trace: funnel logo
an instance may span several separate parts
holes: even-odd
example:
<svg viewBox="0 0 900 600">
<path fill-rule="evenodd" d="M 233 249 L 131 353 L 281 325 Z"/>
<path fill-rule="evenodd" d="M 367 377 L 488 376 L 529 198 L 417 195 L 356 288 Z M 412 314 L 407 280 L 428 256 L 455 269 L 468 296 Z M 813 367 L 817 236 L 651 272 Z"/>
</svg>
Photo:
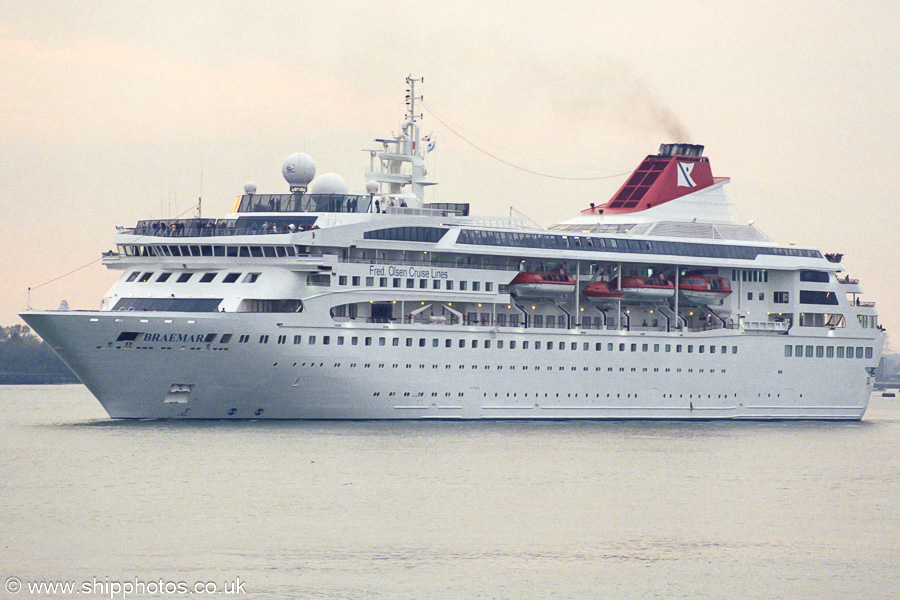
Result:
<svg viewBox="0 0 900 600">
<path fill-rule="evenodd" d="M 691 177 L 692 171 L 696 163 L 685 163 L 677 162 L 678 184 L 679 187 L 696 187 L 696 184 Z"/>
</svg>

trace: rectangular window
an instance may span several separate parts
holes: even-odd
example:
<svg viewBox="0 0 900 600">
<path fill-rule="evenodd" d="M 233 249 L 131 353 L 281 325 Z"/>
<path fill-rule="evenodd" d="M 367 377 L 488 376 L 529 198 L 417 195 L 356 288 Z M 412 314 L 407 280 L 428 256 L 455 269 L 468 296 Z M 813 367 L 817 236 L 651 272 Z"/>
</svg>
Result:
<svg viewBox="0 0 900 600">
<path fill-rule="evenodd" d="M 177 283 L 183 283 L 187 282 L 191 278 L 193 274 L 191 273 L 181 273 L 177 279 Z"/>
<path fill-rule="evenodd" d="M 385 346 L 386 344 L 386 338 L 380 336 L 378 345 L 381 346 Z"/>
<path fill-rule="evenodd" d="M 748 301 L 752 301 L 753 299 L 753 293 L 751 292 L 747 292 L 747 299 Z"/>
<path fill-rule="evenodd" d="M 301 342 L 302 336 L 300 335 L 295 335 L 293 339 L 293 343 L 298 346 Z"/>
<path fill-rule="evenodd" d="M 824 347 L 822 346 L 816 346 L 816 357 L 819 358 L 823 358 L 824 356 Z"/>
<path fill-rule="evenodd" d="M 406 288 L 409 289 L 413 289 L 414 287 L 414 279 L 408 278 L 406 280 Z"/>
<path fill-rule="evenodd" d="M 525 350 L 529 349 L 529 341 L 523 341 L 522 348 Z"/>
<path fill-rule="evenodd" d="M 313 346 L 316 342 L 316 337 L 315 335 L 311 335 L 308 339 L 308 343 Z"/>
<path fill-rule="evenodd" d="M 480 282 L 476 281 L 473 281 L 472 284 L 472 291 L 476 292 L 479 291 L 480 291 Z"/>
<path fill-rule="evenodd" d="M 412 347 L 413 345 L 413 339 L 411 338 L 406 338 L 406 340 L 405 345 L 408 347 Z"/>
<path fill-rule="evenodd" d="M 358 336 L 355 336 L 351 337 L 351 345 L 356 346 L 358 345 L 358 340 L 359 340 Z"/>
<path fill-rule="evenodd" d="M 395 338 L 397 337 L 393 338 L 392 339 L 392 346 L 396 347 L 399 346 L 399 338 Z"/>
<path fill-rule="evenodd" d="M 424 338 L 419 338 L 419 347 L 425 347 L 426 345 L 426 339 Z"/>
<path fill-rule="evenodd" d="M 792 346 L 790 345 L 785 345 L 784 350 L 784 356 L 787 357 L 792 357 Z"/>
<path fill-rule="evenodd" d="M 460 281 L 459 284 L 459 290 L 462 291 L 466 291 L 467 289 L 467 281 Z"/>
<path fill-rule="evenodd" d="M 244 278 L 241 283 L 254 283 L 258 280 L 260 273 L 248 273 Z"/>
<path fill-rule="evenodd" d="M 138 272 L 132 272 L 128 277 L 125 282 L 132 282 L 138 277 L 140 273 Z"/>
<path fill-rule="evenodd" d="M 829 346 L 827 347 L 826 348 L 826 358 L 833 358 L 834 356 L 834 348 L 833 346 Z"/>
<path fill-rule="evenodd" d="M 351 285 L 354 286 L 359 286 L 361 280 L 360 276 L 352 276 Z"/>
<path fill-rule="evenodd" d="M 454 289 L 453 282 L 452 280 L 447 280 L 446 283 L 446 290 L 452 290 Z"/>
<path fill-rule="evenodd" d="M 161 283 L 167 281 L 171 275 L 171 273 L 169 272 L 162 272 L 155 282 L 157 282 Z"/>
<path fill-rule="evenodd" d="M 392 287 L 395 288 L 400 288 L 401 286 L 401 279 L 399 278 L 393 278 L 392 281 Z"/>
<path fill-rule="evenodd" d="M 541 348 L 541 342 L 539 341 L 535 341 L 535 350 L 540 350 Z"/>
<path fill-rule="evenodd" d="M 783 291 L 777 291 L 773 293 L 773 303 L 785 304 L 789 303 L 789 292 Z"/>
<path fill-rule="evenodd" d="M 336 343 L 338 345 L 344 345 L 345 338 L 343 337 L 345 336 L 337 336 Z"/>
<path fill-rule="evenodd" d="M 366 277 L 365 284 L 368 287 L 373 287 L 374 285 L 374 277 Z"/>
<path fill-rule="evenodd" d="M 215 279 L 216 275 L 216 273 L 204 273 L 201 278 L 200 281 L 202 283 L 207 283 L 211 282 Z"/>
<path fill-rule="evenodd" d="M 436 279 L 435 279 L 433 280 L 432 281 L 432 289 L 436 290 L 440 289 L 440 280 Z"/>
<path fill-rule="evenodd" d="M 485 292 L 492 292 L 493 290 L 493 282 L 485 282 Z"/>
<path fill-rule="evenodd" d="M 813 346 L 809 345 L 808 344 L 805 348 L 805 357 L 813 357 Z"/>
<path fill-rule="evenodd" d="M 552 351 L 554 343 L 552 341 L 548 341 L 547 344 L 547 349 Z"/>
<path fill-rule="evenodd" d="M 836 358 L 844 358 L 844 348 L 843 346 L 840 346 L 836 347 Z"/>
<path fill-rule="evenodd" d="M 367 346 L 371 346 L 372 344 L 373 338 L 371 337 L 366 337 L 364 341 L 366 347 Z"/>
<path fill-rule="evenodd" d="M 346 275 L 339 275 L 338 278 L 338 285 L 341 286 L 347 285 L 348 279 Z"/>
<path fill-rule="evenodd" d="M 388 278 L 386 277 L 380 277 L 379 280 L 379 286 L 382 287 L 387 287 L 388 285 Z"/>
<path fill-rule="evenodd" d="M 738 352 L 738 347 L 736 346 L 732 346 L 732 354 L 737 354 Z"/>
<path fill-rule="evenodd" d="M 866 347 L 865 350 L 865 359 L 869 359 L 873 358 L 873 348 L 871 347 Z"/>
<path fill-rule="evenodd" d="M 510 341 L 509 346 L 510 349 L 512 350 L 516 349 L 516 341 Z"/>
<path fill-rule="evenodd" d="M 856 350 L 856 358 L 858 359 L 862 359 L 863 357 L 863 347 L 857 347 Z"/>
<path fill-rule="evenodd" d="M 240 273 L 228 273 L 223 279 L 223 283 L 233 283 L 237 281 L 240 276 Z"/>
</svg>

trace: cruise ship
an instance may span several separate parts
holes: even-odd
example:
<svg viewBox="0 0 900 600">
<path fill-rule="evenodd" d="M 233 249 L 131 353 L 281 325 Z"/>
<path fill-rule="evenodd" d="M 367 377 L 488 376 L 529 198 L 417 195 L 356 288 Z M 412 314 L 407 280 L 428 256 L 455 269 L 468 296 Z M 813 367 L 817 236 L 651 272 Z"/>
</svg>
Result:
<svg viewBox="0 0 900 600">
<path fill-rule="evenodd" d="M 297 152 L 282 164 L 288 192 L 260 194 L 250 182 L 225 217 L 141 221 L 115 234 L 116 250 L 103 254 L 103 264 L 122 273 L 96 310 L 28 310 L 21 315 L 78 376 L 114 419 L 862 419 L 885 338 L 872 302 L 862 301 L 860 283 L 842 272 L 841 255 L 772 240 L 753 224 L 736 223 L 723 189 L 728 179 L 714 176 L 702 145 L 666 144 L 645 158 L 608 202 L 571 207 L 575 216 L 545 230 L 522 218 L 473 216 L 468 203 L 428 203 L 425 160 L 431 140 L 420 134 L 416 79 L 408 78 L 407 113 L 398 134 L 376 141 L 360 193 L 351 193 L 340 175 L 318 175 L 312 158 Z"/>
</svg>

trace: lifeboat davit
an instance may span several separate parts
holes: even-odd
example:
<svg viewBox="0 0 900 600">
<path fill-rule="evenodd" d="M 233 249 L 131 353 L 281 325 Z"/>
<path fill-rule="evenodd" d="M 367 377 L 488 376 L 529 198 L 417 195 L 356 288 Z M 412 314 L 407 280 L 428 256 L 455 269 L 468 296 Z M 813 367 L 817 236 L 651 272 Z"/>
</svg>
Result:
<svg viewBox="0 0 900 600">
<path fill-rule="evenodd" d="M 725 298 L 733 292 L 727 279 L 714 275 L 706 275 L 698 273 L 690 273 L 679 279 L 679 294 L 688 302 L 700 305 L 722 304 Z"/>
<path fill-rule="evenodd" d="M 622 299 L 624 302 L 643 303 L 648 303 L 661 302 L 674 296 L 674 283 L 661 276 L 629 276 L 622 279 L 621 289 L 622 293 Z M 620 287 L 613 282 L 612 288 Z"/>
<path fill-rule="evenodd" d="M 592 303 L 601 307 L 610 306 L 614 305 L 617 301 L 621 300 L 623 295 L 622 291 L 612 288 L 610 282 L 599 281 L 586 285 L 583 291 L 583 295 Z"/>
<path fill-rule="evenodd" d="M 521 272 L 508 285 L 509 292 L 518 298 L 549 299 L 555 299 L 575 292 L 575 281 L 563 273 L 551 273 Z"/>
</svg>

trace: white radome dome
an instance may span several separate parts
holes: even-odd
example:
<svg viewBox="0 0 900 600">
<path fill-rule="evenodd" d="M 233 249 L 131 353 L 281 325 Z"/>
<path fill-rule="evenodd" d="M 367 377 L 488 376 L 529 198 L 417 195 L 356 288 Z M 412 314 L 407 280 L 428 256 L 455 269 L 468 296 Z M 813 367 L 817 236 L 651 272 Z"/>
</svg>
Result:
<svg viewBox="0 0 900 600">
<path fill-rule="evenodd" d="M 257 186 L 255 182 L 249 181 L 244 184 L 244 193 L 248 195 L 255 194 L 257 190 Z"/>
<path fill-rule="evenodd" d="M 366 192 L 370 195 L 374 195 L 378 192 L 379 188 L 379 182 L 372 180 L 366 181 Z"/>
<path fill-rule="evenodd" d="M 283 178 L 293 187 L 305 187 L 312 181 L 315 176 L 316 168 L 315 164 L 311 157 L 306 154 L 297 152 L 290 155 L 285 159 L 282 169 Z"/>
<path fill-rule="evenodd" d="M 309 194 L 331 194 L 346 195 L 348 192 L 348 185 L 342 177 L 334 173 L 325 173 L 316 178 L 309 187 Z"/>
</svg>

